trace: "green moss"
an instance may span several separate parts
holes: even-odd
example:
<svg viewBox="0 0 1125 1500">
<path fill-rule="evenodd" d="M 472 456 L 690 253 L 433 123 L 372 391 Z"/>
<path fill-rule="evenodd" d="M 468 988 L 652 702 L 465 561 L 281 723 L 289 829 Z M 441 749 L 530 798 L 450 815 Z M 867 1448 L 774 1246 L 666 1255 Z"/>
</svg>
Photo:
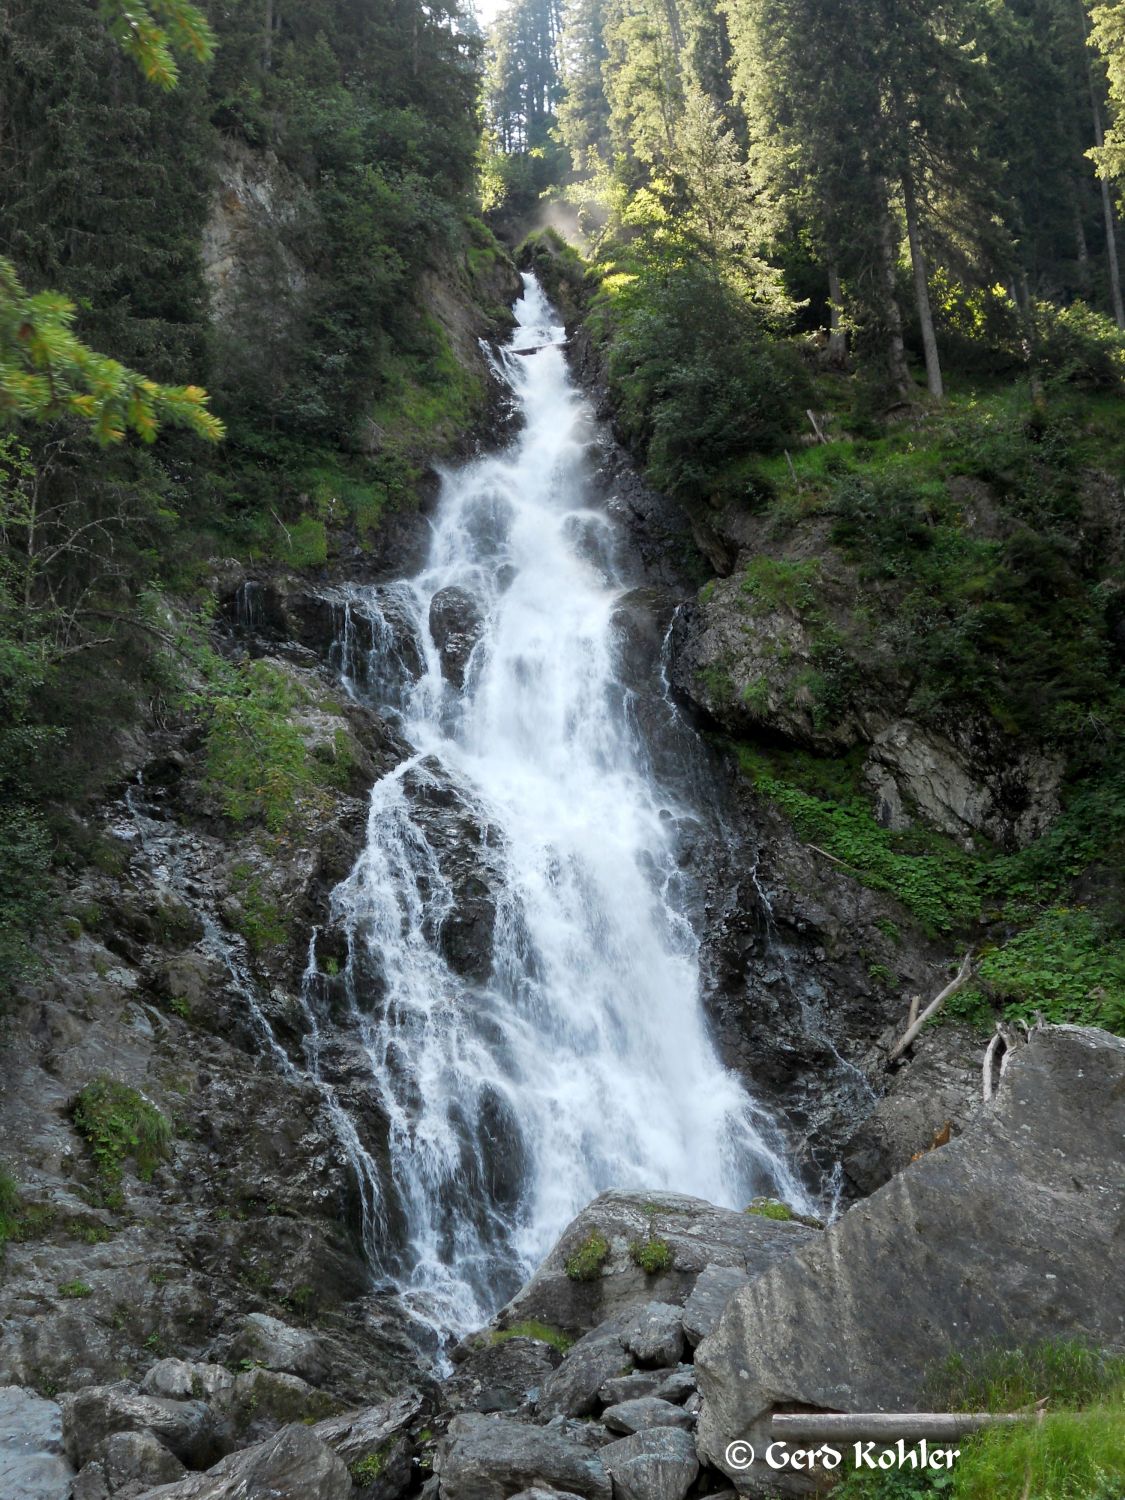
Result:
<svg viewBox="0 0 1125 1500">
<path fill-rule="evenodd" d="M 232 868 L 231 887 L 237 899 L 238 906 L 232 917 L 235 927 L 246 940 L 252 952 L 256 955 L 284 945 L 289 939 L 289 927 L 278 904 L 266 894 L 262 875 L 247 864 L 241 863 Z"/>
<path fill-rule="evenodd" d="M 499 1344 L 513 1338 L 522 1337 L 531 1338 L 550 1345 L 564 1355 L 575 1341 L 562 1330 L 535 1320 L 529 1320 L 514 1324 L 505 1329 L 493 1331 L 491 1338 L 492 1345 Z"/>
<path fill-rule="evenodd" d="M 22 1207 L 22 1201 L 17 1182 L 8 1169 L 0 1164 L 0 1258 L 8 1240 L 14 1237 Z"/>
<path fill-rule="evenodd" d="M 782 1201 L 766 1197 L 754 1198 L 745 1213 L 781 1222 L 793 1221 L 794 1215 L 791 1209 Z"/>
<path fill-rule="evenodd" d="M 670 1270 L 674 1263 L 673 1251 L 666 1241 L 657 1237 L 650 1237 L 646 1240 L 633 1242 L 630 1247 L 630 1255 L 635 1264 L 647 1275 L 656 1275 Z"/>
<path fill-rule="evenodd" d="M 381 1474 L 385 1466 L 386 1456 L 386 1449 L 382 1447 L 349 1466 L 349 1473 L 354 1484 L 361 1489 L 374 1483 Z"/>
<path fill-rule="evenodd" d="M 58 1289 L 59 1295 L 66 1299 L 83 1299 L 92 1295 L 93 1288 L 80 1280 L 73 1280 L 59 1285 Z"/>
<path fill-rule="evenodd" d="M 116 1081 L 102 1078 L 89 1083 L 78 1095 L 73 1108 L 75 1127 L 87 1142 L 107 1197 L 118 1201 L 124 1163 L 131 1158 L 135 1163 L 138 1176 L 146 1181 L 151 1178 L 158 1164 L 169 1157 L 172 1127 L 159 1110 L 136 1090 Z"/>
<path fill-rule="evenodd" d="M 570 1279 L 576 1281 L 592 1281 L 597 1279 L 610 1253 L 609 1241 L 597 1231 L 592 1231 L 573 1254 L 565 1260 L 565 1272 Z"/>
</svg>

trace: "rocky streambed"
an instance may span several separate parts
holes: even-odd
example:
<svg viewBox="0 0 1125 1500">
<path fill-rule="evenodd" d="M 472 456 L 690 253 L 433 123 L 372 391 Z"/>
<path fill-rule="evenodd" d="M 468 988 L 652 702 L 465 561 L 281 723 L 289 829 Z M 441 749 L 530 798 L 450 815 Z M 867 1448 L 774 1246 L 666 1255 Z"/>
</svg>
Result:
<svg viewBox="0 0 1125 1500">
<path fill-rule="evenodd" d="M 50 1399 L 13 1386 L 0 1391 L 0 1492 L 13 1500 L 136 1500 L 239 1500 L 266 1495 L 305 1500 L 503 1500 L 532 1495 L 604 1500 L 682 1500 L 735 1490 L 753 1495 L 812 1493 L 816 1477 L 745 1458 L 748 1444 L 764 1455 L 776 1411 L 888 1411 L 918 1408 L 936 1358 L 998 1343 L 1011 1347 L 1059 1334 L 1117 1348 L 1125 1341 L 1125 1293 L 1112 1271 L 1120 1235 L 1121 1183 L 1106 1178 L 1107 1141 L 1120 1142 L 1125 1128 L 1125 1043 L 1098 1030 L 1042 1028 L 1015 1052 L 997 1093 L 960 1138 L 926 1153 L 826 1229 L 801 1221 L 767 1200 L 739 1213 L 668 1193 L 604 1193 L 571 1224 L 545 1263 L 490 1324 L 452 1350 L 452 1372 L 438 1380 L 405 1365 L 387 1370 L 387 1398 L 374 1404 L 347 1398 L 361 1377 L 342 1368 L 331 1334 L 258 1313 L 243 1317 L 223 1360 L 154 1357 L 140 1379 L 94 1381 Z"/>
</svg>

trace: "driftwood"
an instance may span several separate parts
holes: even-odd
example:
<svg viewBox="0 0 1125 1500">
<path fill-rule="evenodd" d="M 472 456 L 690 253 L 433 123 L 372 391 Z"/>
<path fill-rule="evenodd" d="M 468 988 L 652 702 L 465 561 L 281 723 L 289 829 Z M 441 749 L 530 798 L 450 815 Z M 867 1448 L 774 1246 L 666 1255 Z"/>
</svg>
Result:
<svg viewBox="0 0 1125 1500">
<path fill-rule="evenodd" d="M 791 1441 L 834 1441 L 919 1439 L 952 1441 L 991 1425 L 1012 1424 L 1043 1417 L 1041 1404 L 1033 1411 L 997 1414 L 983 1412 L 971 1413 L 929 1413 L 925 1412 L 853 1414 L 813 1413 L 774 1413 L 771 1426 L 773 1439 Z"/>
<path fill-rule="evenodd" d="M 888 1055 L 888 1063 L 896 1061 L 915 1039 L 927 1021 L 940 1010 L 946 1000 L 963 988 L 972 976 L 972 955 L 970 951 L 964 957 L 957 975 L 912 1022 Z"/>
<path fill-rule="evenodd" d="M 817 417 L 812 409 L 807 409 L 807 415 L 812 426 L 816 438 L 819 444 L 823 445 L 827 445 L 829 440 L 825 435 L 818 422 Z"/>
</svg>

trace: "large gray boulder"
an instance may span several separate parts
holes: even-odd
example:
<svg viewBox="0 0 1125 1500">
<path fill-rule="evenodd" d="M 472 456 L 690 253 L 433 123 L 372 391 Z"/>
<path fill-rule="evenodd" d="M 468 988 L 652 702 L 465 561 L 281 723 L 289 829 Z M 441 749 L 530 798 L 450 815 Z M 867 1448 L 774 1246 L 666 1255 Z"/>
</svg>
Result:
<svg viewBox="0 0 1125 1500">
<path fill-rule="evenodd" d="M 587 1500 L 611 1500 L 611 1485 L 598 1453 L 580 1445 L 556 1431 L 478 1414 L 462 1414 L 453 1419 L 435 1457 L 434 1470 L 439 1479 L 441 1500 L 504 1500 L 521 1490 L 540 1487 L 571 1493 Z"/>
<path fill-rule="evenodd" d="M 677 1365 L 683 1353 L 684 1337 L 681 1310 L 670 1303 L 651 1302 L 644 1305 L 635 1315 L 623 1331 L 622 1340 L 628 1352 L 642 1365 L 662 1368 Z"/>
<path fill-rule="evenodd" d="M 656 1301 L 682 1306 L 703 1269 L 709 1265 L 736 1266 L 754 1276 L 814 1238 L 817 1232 L 795 1222 L 779 1222 L 716 1206 L 696 1198 L 661 1192 L 610 1191 L 593 1200 L 571 1223 L 536 1274 L 501 1311 L 496 1321 L 503 1329 L 531 1319 L 574 1334 L 586 1334 L 614 1316 Z M 567 1263 L 593 1236 L 605 1241 L 609 1250 L 591 1280 L 576 1279 L 567 1274 Z M 668 1269 L 648 1275 L 636 1264 L 632 1247 L 648 1245 L 656 1239 L 667 1245 L 671 1258 Z"/>
<path fill-rule="evenodd" d="M 980 1112 L 962 1137 L 927 1154 L 802 1249 L 734 1295 L 714 1332 L 697 1348 L 696 1365 L 704 1401 L 698 1436 L 700 1453 L 743 1489 L 782 1488 L 777 1474 L 766 1469 L 734 1470 L 724 1462 L 727 1444 L 741 1437 L 759 1447 L 775 1405 L 850 1411 L 909 1410 L 924 1400 L 924 1374 L 948 1352 L 1069 1336 L 1120 1348 L 1125 1341 L 1125 1282 L 1110 1271 L 1120 1260 L 1121 1206 L 1120 1164 L 1125 1157 L 1125 1040 L 1094 1029 L 1059 1027 L 1040 1030 L 1015 1054 L 993 1106 Z"/>
<path fill-rule="evenodd" d="M 397 1397 L 378 1406 L 345 1414 L 316 1424 L 313 1428 L 314 1435 L 340 1457 L 356 1477 L 356 1485 L 367 1500 L 397 1500 L 411 1485 L 416 1445 L 410 1430 L 431 1412 L 428 1400 L 417 1390 L 409 1389 Z"/>
<path fill-rule="evenodd" d="M 183 1463 L 197 1467 L 213 1461 L 219 1454 L 215 1415 L 205 1403 L 197 1400 L 173 1400 L 141 1394 L 131 1382 L 120 1382 L 112 1385 L 91 1387 L 62 1398 L 63 1438 L 68 1457 L 78 1466 L 99 1455 L 105 1440 L 115 1432 L 150 1432 Z"/>
<path fill-rule="evenodd" d="M 231 1360 L 235 1363 L 259 1364 L 267 1369 L 296 1376 L 314 1385 L 325 1380 L 328 1365 L 318 1336 L 310 1331 L 297 1329 L 268 1314 L 251 1313 L 244 1319 L 231 1350 Z"/>
<path fill-rule="evenodd" d="M 698 1475 L 700 1467 L 692 1437 L 686 1432 L 666 1426 L 636 1433 L 601 1449 L 601 1458 L 612 1479 L 615 1500 L 683 1500 Z"/>
<path fill-rule="evenodd" d="M 62 1434 L 62 1413 L 59 1405 L 19 1386 L 0 1387 L 0 1495 L 18 1497 L 22 1500 L 67 1500 L 75 1471 L 65 1456 Z"/>
<path fill-rule="evenodd" d="M 74 1483 L 72 1500 L 133 1500 L 152 1488 L 181 1478 L 185 1473 L 183 1464 L 149 1432 L 122 1432 L 113 1433 L 103 1444 L 100 1456 L 85 1464 Z"/>
<path fill-rule="evenodd" d="M 684 1306 L 682 1324 L 684 1335 L 693 1348 L 715 1327 L 734 1293 L 749 1282 L 749 1276 L 741 1267 L 712 1265 L 704 1268 Z"/>
<path fill-rule="evenodd" d="M 308 1427 L 294 1423 L 262 1443 L 228 1456 L 207 1473 L 191 1475 L 178 1482 L 147 1491 L 141 1500 L 266 1500 L 271 1497 L 299 1500 L 351 1500 L 354 1488 L 345 1463 L 314 1435 Z"/>
<path fill-rule="evenodd" d="M 561 1362 L 562 1354 L 548 1343 L 532 1337 L 515 1336 L 473 1351 L 442 1385 L 443 1403 L 454 1411 L 500 1412 L 517 1410 L 527 1401 L 536 1399 Z"/>
<path fill-rule="evenodd" d="M 538 1403 L 538 1411 L 541 1419 L 559 1416 L 581 1417 L 591 1413 L 598 1403 L 600 1390 L 609 1378 L 627 1373 L 631 1366 L 631 1361 L 615 1325 L 611 1323 L 607 1328 L 596 1330 L 577 1342 L 569 1351 L 561 1364 L 544 1383 Z"/>
<path fill-rule="evenodd" d="M 644 1396 L 608 1407 L 602 1414 L 602 1422 L 611 1432 L 627 1435 L 660 1427 L 675 1427 L 688 1430 L 695 1425 L 690 1415 L 681 1407 L 654 1396 Z"/>
</svg>

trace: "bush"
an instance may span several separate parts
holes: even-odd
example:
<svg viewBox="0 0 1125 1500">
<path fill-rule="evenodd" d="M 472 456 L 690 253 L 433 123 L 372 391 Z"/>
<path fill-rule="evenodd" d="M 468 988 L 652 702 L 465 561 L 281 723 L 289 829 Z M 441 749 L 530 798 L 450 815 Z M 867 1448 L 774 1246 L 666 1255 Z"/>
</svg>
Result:
<svg viewBox="0 0 1125 1500">
<path fill-rule="evenodd" d="M 592 1231 L 574 1253 L 565 1260 L 565 1273 L 571 1280 L 585 1282 L 597 1279 L 610 1253 L 610 1246 L 605 1237 L 596 1231 Z"/>
<path fill-rule="evenodd" d="M 1058 908 L 1045 913 L 1003 946 L 984 953 L 976 971 L 988 995 L 1003 1006 L 1006 1018 L 1032 1023 L 1039 1012 L 1050 1022 L 1092 1025 L 1125 1035 L 1125 940 L 1114 936 L 1094 914 L 1083 909 Z"/>
<path fill-rule="evenodd" d="M 1125 334 L 1118 330 L 1111 319 L 1079 301 L 1063 309 L 1044 301 L 1035 305 L 1036 359 L 1045 378 L 1055 383 L 1069 383 L 1091 389 L 1119 390 L 1125 377 Z"/>
<path fill-rule="evenodd" d="M 674 1261 L 673 1251 L 664 1239 L 651 1237 L 647 1241 L 635 1241 L 630 1248 L 631 1259 L 647 1275 L 656 1275 L 672 1269 Z"/>
<path fill-rule="evenodd" d="M 170 1155 L 171 1127 L 160 1111 L 134 1088 L 103 1077 L 88 1084 L 79 1094 L 73 1108 L 73 1117 L 76 1128 L 89 1145 L 100 1178 L 112 1205 L 119 1206 L 123 1163 L 131 1157 L 135 1162 L 137 1174 L 144 1181 L 150 1180 L 158 1164 Z"/>
</svg>

